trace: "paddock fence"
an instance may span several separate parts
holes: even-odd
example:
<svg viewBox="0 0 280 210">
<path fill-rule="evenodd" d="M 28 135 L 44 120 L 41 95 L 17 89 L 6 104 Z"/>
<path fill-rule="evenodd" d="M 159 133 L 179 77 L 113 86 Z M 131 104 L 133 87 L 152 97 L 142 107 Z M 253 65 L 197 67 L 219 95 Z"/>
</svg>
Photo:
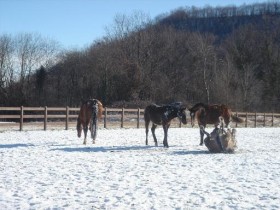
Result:
<svg viewBox="0 0 280 210">
<path fill-rule="evenodd" d="M 60 129 L 65 128 L 66 130 L 75 128 L 78 115 L 80 108 L 72 107 L 26 107 L 20 106 L 22 107 L 0 107 L 0 131 L 11 130 L 35 130 Z M 110 128 L 144 128 L 144 109 L 116 108 L 109 108 L 105 107 L 103 113 L 102 117 L 99 121 L 99 127 Z M 235 115 L 244 119 L 244 123 L 232 123 L 230 127 L 280 127 L 280 113 L 261 113 L 257 112 L 253 113 L 245 112 L 233 112 Z M 188 123 L 185 125 L 181 124 L 178 119 L 174 119 L 170 127 L 191 127 L 190 122 L 190 117 L 187 116 Z"/>
</svg>

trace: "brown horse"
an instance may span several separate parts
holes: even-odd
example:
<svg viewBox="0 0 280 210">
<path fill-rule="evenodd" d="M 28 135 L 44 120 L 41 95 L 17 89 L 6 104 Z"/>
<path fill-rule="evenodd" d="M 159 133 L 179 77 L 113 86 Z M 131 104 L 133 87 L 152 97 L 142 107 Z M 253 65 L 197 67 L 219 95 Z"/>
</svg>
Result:
<svg viewBox="0 0 280 210">
<path fill-rule="evenodd" d="M 228 128 L 230 126 L 230 122 L 233 121 L 233 122 L 242 123 L 244 120 L 232 114 L 231 109 L 227 106 L 223 104 L 219 105 L 215 104 L 213 105 L 209 105 L 201 103 L 198 103 L 189 109 L 191 118 L 191 123 L 193 127 L 194 125 L 194 118 L 196 117 L 200 130 L 200 137 L 201 135 L 200 145 L 203 145 L 203 139 L 205 131 L 205 128 L 207 124 L 214 124 L 216 128 L 219 124 L 219 116 L 223 117 L 225 125 Z"/>
<path fill-rule="evenodd" d="M 152 104 L 146 107 L 144 112 L 144 116 L 146 132 L 146 145 L 148 145 L 148 138 L 149 124 L 151 120 L 153 124 L 151 129 L 155 144 L 155 146 L 158 146 L 157 139 L 155 135 L 155 130 L 157 126 L 158 125 L 162 125 L 164 130 L 164 139 L 163 141 L 164 147 L 168 147 L 167 135 L 171 122 L 171 120 L 177 117 L 178 117 L 180 121 L 184 124 L 186 124 L 187 123 L 185 110 L 187 108 L 181 106 L 181 103 L 172 103 L 172 104 L 161 106 L 155 105 L 157 104 Z"/>
<path fill-rule="evenodd" d="M 83 144 L 86 144 L 87 133 L 88 131 L 88 126 L 90 127 L 91 135 L 92 140 L 93 138 L 93 144 L 95 143 L 96 135 L 97 137 L 98 118 L 101 118 L 103 109 L 103 105 L 102 104 L 99 100 L 95 99 L 88 99 L 90 100 L 83 101 L 80 110 L 79 115 L 77 121 L 77 133 L 79 138 L 81 137 L 82 129 L 84 132 L 84 140 Z"/>
</svg>

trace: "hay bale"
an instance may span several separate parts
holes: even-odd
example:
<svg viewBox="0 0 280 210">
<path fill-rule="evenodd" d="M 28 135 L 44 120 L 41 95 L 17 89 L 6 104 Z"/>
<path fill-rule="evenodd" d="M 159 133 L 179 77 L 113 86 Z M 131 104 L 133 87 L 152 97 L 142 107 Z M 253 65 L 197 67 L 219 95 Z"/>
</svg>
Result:
<svg viewBox="0 0 280 210">
<path fill-rule="evenodd" d="M 208 134 L 204 141 L 205 144 L 209 151 L 213 153 L 220 153 L 222 152 L 233 153 L 237 147 L 237 142 L 235 138 L 236 134 L 236 129 L 228 129 L 226 130 L 222 129 L 216 128 L 209 134 Z"/>
</svg>

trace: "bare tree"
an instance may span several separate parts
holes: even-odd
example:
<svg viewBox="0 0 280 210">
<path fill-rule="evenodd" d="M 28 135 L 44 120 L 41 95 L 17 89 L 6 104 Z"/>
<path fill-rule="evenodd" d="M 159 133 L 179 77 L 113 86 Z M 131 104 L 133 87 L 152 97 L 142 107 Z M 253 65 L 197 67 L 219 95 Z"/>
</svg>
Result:
<svg viewBox="0 0 280 210">
<path fill-rule="evenodd" d="M 0 98 L 3 103 L 7 100 L 8 95 L 7 88 L 11 85 L 14 80 L 14 74 L 13 61 L 14 43 L 12 37 L 8 35 L 4 35 L 0 36 Z"/>
<path fill-rule="evenodd" d="M 16 36 L 15 41 L 15 56 L 14 54 L 15 62 L 14 60 L 15 65 L 14 68 L 17 73 L 20 85 L 20 91 L 22 91 L 21 97 L 25 98 L 31 96 L 31 89 L 32 91 L 31 82 L 31 78 L 35 71 L 37 69 L 41 66 L 47 67 L 51 65 L 55 62 L 59 47 L 58 43 L 54 41 L 47 39 L 42 38 L 40 34 L 23 33 Z"/>
<path fill-rule="evenodd" d="M 211 86 L 213 82 L 214 71 L 216 70 L 216 61 L 217 63 L 216 55 L 213 43 L 215 39 L 214 40 L 214 36 L 210 35 L 203 35 L 198 33 L 194 33 L 192 37 L 192 42 L 190 42 L 189 46 L 191 54 L 195 60 L 195 70 L 197 74 L 198 81 L 202 81 L 202 85 L 205 92 L 206 98 L 207 103 L 210 103 L 210 96 Z"/>
<path fill-rule="evenodd" d="M 147 25 L 151 24 L 151 20 L 149 16 L 143 12 L 139 11 L 136 11 L 130 15 L 121 14 L 117 14 L 115 17 L 114 22 L 111 26 L 105 28 L 107 33 L 107 37 L 111 39 L 111 40 L 128 38 L 126 37 L 130 36 L 133 32 L 141 31 L 139 30 L 144 29 Z"/>
</svg>

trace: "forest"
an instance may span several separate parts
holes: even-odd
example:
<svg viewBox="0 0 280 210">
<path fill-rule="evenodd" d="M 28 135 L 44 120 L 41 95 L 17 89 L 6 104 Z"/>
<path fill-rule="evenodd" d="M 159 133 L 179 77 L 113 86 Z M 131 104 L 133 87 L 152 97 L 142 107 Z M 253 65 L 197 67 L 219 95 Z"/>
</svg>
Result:
<svg viewBox="0 0 280 210">
<path fill-rule="evenodd" d="M 237 111 L 280 112 L 280 1 L 269 1 L 267 2 L 241 6 L 213 7 L 207 6 L 203 8 L 189 7 L 182 7 L 152 19 L 143 12 L 136 12 L 129 16 L 125 15 L 116 15 L 114 22 L 106 31 L 106 36 L 94 41 L 88 47 L 78 50 L 74 49 L 68 50 L 61 49 L 60 44 L 54 40 L 46 39 L 39 34 L 29 33 L 23 33 L 13 36 L 6 34 L 0 34 L 0 106 L 79 106 L 82 99 L 97 98 L 106 106 L 117 107 L 138 107 L 143 108 L 149 103 L 163 104 L 176 101 L 180 101 L 189 106 L 199 102 L 212 104 L 221 103 L 229 105 L 232 109 Z"/>
</svg>

